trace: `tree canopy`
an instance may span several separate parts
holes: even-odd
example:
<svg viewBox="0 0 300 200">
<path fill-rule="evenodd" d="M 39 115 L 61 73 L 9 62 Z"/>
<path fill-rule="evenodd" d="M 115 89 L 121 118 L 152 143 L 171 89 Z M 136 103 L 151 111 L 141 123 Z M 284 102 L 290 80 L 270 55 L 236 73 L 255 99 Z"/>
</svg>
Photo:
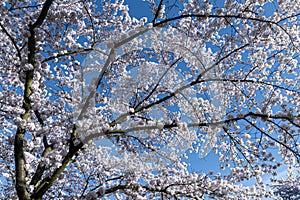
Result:
<svg viewBox="0 0 300 200">
<path fill-rule="evenodd" d="M 274 193 L 263 176 L 267 174 L 275 177 L 281 169 L 299 170 L 300 150 L 299 138 L 300 126 L 300 71 L 299 67 L 300 29 L 300 1 L 291 0 L 147 0 L 148 8 L 152 15 L 137 19 L 130 14 L 129 7 L 124 0 L 8 0 L 0 4 L 0 140 L 0 198 L 13 199 L 96 199 L 103 198 L 126 199 L 202 199 L 206 197 L 218 199 L 249 199 L 274 198 Z M 220 171 L 208 173 L 189 169 L 189 152 L 198 154 L 200 159 L 206 156 L 212 150 L 219 158 Z M 256 182 L 249 186 L 242 185 L 246 180 Z"/>
</svg>

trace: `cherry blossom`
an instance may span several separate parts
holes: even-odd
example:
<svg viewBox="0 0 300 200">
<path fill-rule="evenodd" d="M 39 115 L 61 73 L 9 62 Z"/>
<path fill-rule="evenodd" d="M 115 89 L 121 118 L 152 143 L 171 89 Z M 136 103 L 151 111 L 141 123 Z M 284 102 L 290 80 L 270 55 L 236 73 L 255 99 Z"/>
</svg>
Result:
<svg viewBox="0 0 300 200">
<path fill-rule="evenodd" d="M 0 107 L 0 150 L 1 198 L 12 199 L 97 199 L 102 198 L 125 199 L 252 199 L 273 198 L 274 194 L 266 176 L 278 182 L 276 176 L 282 168 L 293 175 L 286 183 L 298 176 L 300 154 L 299 149 L 299 104 L 300 100 L 299 81 L 299 58 L 300 38 L 299 34 L 300 2 L 291 0 L 253 0 L 249 1 L 227 0 L 223 2 L 206 0 L 184 0 L 178 1 L 148 0 L 149 8 L 154 15 L 140 18 L 133 17 L 124 0 L 91 1 L 9 0 L 0 4 Z M 200 160 L 212 152 L 219 157 L 220 171 L 205 173 L 200 169 L 191 169 L 187 152 L 196 153 Z M 247 180 L 254 184 L 246 186 Z"/>
</svg>

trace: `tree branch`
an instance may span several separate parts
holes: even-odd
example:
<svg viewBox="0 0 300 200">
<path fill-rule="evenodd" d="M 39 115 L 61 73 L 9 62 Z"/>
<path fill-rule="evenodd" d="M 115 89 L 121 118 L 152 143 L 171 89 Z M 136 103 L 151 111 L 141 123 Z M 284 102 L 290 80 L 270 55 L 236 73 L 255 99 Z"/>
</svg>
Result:
<svg viewBox="0 0 300 200">
<path fill-rule="evenodd" d="M 166 24 L 169 22 L 174 21 L 180 19 L 191 17 L 200 18 L 232 18 L 249 20 L 254 21 L 262 22 L 276 25 L 278 27 L 286 34 L 287 34 L 291 41 L 291 42 L 296 49 L 299 50 L 298 46 L 294 44 L 293 38 L 292 37 L 287 30 L 284 29 L 279 23 L 285 20 L 290 18 L 299 16 L 300 14 L 300 13 L 294 15 L 286 17 L 276 22 L 262 18 L 263 17 L 251 17 L 243 16 L 242 14 L 232 15 L 226 15 L 206 14 L 186 14 L 170 18 L 163 20 L 157 23 L 153 23 L 153 27 L 158 27 Z"/>
<path fill-rule="evenodd" d="M 294 150 L 286 144 L 285 144 L 272 136 L 264 131 L 260 128 L 247 119 L 245 119 L 247 118 L 243 119 L 256 129 L 269 138 L 279 144 L 287 149 L 294 154 L 294 155 L 297 159 L 298 163 L 300 159 L 300 154 Z"/>
<path fill-rule="evenodd" d="M 85 49 L 80 49 L 76 51 L 69 51 L 65 53 L 58 54 L 55 56 L 51 56 L 43 60 L 41 63 L 43 63 L 47 62 L 56 58 L 60 58 L 61 57 L 75 54 L 79 53 L 88 52 L 94 50 L 93 48 L 89 48 Z"/>
<path fill-rule="evenodd" d="M 45 169 L 46 171 L 46 166 L 44 162 L 41 162 L 39 163 L 34 175 L 33 176 L 31 180 L 30 185 L 36 186 L 36 184 L 40 181 L 42 176 L 43 176 Z M 43 139 L 43 141 L 45 148 L 42 154 L 42 157 L 44 157 L 52 151 L 53 147 L 53 145 L 50 145 L 48 144 L 46 136 L 44 136 Z"/>
<path fill-rule="evenodd" d="M 25 167 L 24 144 L 24 138 L 26 131 L 26 127 L 19 125 L 16 132 L 14 146 L 15 167 L 16 183 L 16 187 L 18 198 L 22 200 L 29 200 L 30 196 L 26 186 L 26 180 L 27 173 Z M 37 20 L 33 25 L 31 23 L 29 26 L 30 36 L 28 39 L 28 61 L 33 67 L 35 64 L 35 56 L 36 44 L 35 33 L 34 29 L 40 26 L 43 22 L 53 1 L 54 0 L 47 0 L 44 5 L 40 14 Z M 25 123 L 27 122 L 31 108 L 30 102 L 30 96 L 32 92 L 31 88 L 33 80 L 34 70 L 28 70 L 26 72 L 25 85 L 23 99 L 23 104 L 22 106 L 25 111 L 25 113 L 21 115 L 21 117 Z"/>
<path fill-rule="evenodd" d="M 35 199 L 41 199 L 42 197 L 46 192 L 54 183 L 66 168 L 70 162 L 71 163 L 73 161 L 74 157 L 83 146 L 84 145 L 81 141 L 80 143 L 69 150 L 69 151 L 63 160 L 61 164 L 61 166 L 54 170 L 54 172 L 50 175 L 44 178 L 37 187 L 31 197 Z"/>
<path fill-rule="evenodd" d="M 199 83 L 204 82 L 216 81 L 217 82 L 223 82 L 240 83 L 249 83 L 256 84 L 265 85 L 273 87 L 280 89 L 289 91 L 294 92 L 300 94 L 300 91 L 295 90 L 287 88 L 283 86 L 277 85 L 267 82 L 257 80 L 247 79 L 229 79 L 225 78 L 223 79 L 213 78 L 209 78 L 211 79 L 206 79 L 199 81 Z"/>
<path fill-rule="evenodd" d="M 14 39 L 11 35 L 11 34 L 8 33 L 8 32 L 2 24 L 0 22 L 0 26 L 4 32 L 9 38 L 11 41 L 17 52 L 18 57 L 20 62 L 22 61 L 21 52 L 18 46 L 17 45 L 16 41 Z"/>
<path fill-rule="evenodd" d="M 169 22 L 174 21 L 180 19 L 192 17 L 199 18 L 233 18 L 242 19 L 246 19 L 254 21 L 264 22 L 274 24 L 278 25 L 277 24 L 277 23 L 266 19 L 260 18 L 242 16 L 241 14 L 235 15 L 225 15 L 207 14 L 185 14 L 183 15 L 182 15 L 166 19 L 154 24 L 153 23 L 153 27 L 155 27 L 160 26 Z"/>
<path fill-rule="evenodd" d="M 32 29 L 40 27 L 43 23 L 47 15 L 51 5 L 52 4 L 54 0 L 46 0 L 46 2 L 44 4 L 40 14 L 36 21 L 31 27 Z"/>
<path fill-rule="evenodd" d="M 34 8 L 36 8 L 42 6 L 42 4 L 38 4 L 33 6 L 28 5 L 28 6 L 17 7 L 13 7 L 9 8 L 9 12 L 10 11 L 21 9 Z"/>
<path fill-rule="evenodd" d="M 151 96 L 155 91 L 164 77 L 172 67 L 176 65 L 181 58 L 181 57 L 177 59 L 168 67 L 168 68 L 163 74 L 157 82 L 155 86 L 149 94 L 141 101 L 135 106 L 135 110 L 137 108 L 144 102 L 151 97 Z"/>
<path fill-rule="evenodd" d="M 156 24 L 156 19 L 158 18 L 159 14 L 160 10 L 161 11 L 163 0 L 160 0 L 159 5 L 155 14 L 155 16 L 153 20 L 152 21 L 153 24 Z"/>
</svg>

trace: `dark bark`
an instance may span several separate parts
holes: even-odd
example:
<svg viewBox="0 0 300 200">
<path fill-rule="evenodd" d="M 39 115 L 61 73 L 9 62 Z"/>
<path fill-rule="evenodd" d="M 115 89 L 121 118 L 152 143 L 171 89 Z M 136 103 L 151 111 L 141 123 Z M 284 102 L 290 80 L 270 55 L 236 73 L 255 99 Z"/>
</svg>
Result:
<svg viewBox="0 0 300 200">
<path fill-rule="evenodd" d="M 16 181 L 16 189 L 18 198 L 23 200 L 27 200 L 31 199 L 28 191 L 26 185 L 26 179 L 27 173 L 25 167 L 25 162 L 26 164 L 24 153 L 24 138 L 26 131 L 26 127 L 21 126 L 19 125 L 16 132 L 14 146 L 15 169 Z M 36 49 L 35 30 L 33 29 L 40 27 L 44 21 L 46 17 L 53 0 L 47 0 L 45 3 L 39 16 L 35 23 L 29 25 L 30 36 L 28 39 L 28 63 L 34 66 L 35 64 L 35 53 Z M 25 72 L 26 77 L 25 82 L 25 86 L 23 98 L 23 107 L 26 112 L 20 116 L 24 121 L 28 120 L 30 109 L 31 111 L 30 100 L 30 96 L 32 92 L 31 88 L 33 79 L 34 69 Z"/>
</svg>

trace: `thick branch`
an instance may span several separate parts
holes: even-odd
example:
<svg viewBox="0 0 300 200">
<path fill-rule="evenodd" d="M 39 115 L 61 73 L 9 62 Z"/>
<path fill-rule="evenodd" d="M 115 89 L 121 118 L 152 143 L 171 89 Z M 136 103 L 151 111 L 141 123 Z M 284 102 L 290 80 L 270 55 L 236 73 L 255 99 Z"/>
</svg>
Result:
<svg viewBox="0 0 300 200">
<path fill-rule="evenodd" d="M 25 167 L 24 144 L 24 138 L 26 131 L 26 127 L 22 125 L 19 125 L 16 132 L 14 146 L 15 167 L 16 181 L 16 188 L 17 194 L 19 199 L 25 199 L 23 200 L 31 199 L 26 187 L 26 181 L 25 181 L 27 173 Z M 51 4 L 54 0 L 47 0 L 44 5 L 40 14 L 37 20 L 33 25 L 31 23 L 29 26 L 30 36 L 28 39 L 28 63 L 34 66 L 35 64 L 35 56 L 36 46 L 35 33 L 34 29 L 40 26 L 43 22 L 47 14 Z M 26 71 L 25 86 L 23 98 L 23 104 L 22 106 L 25 111 L 26 112 L 20 116 L 25 123 L 29 117 L 29 113 L 31 109 L 30 100 L 30 96 L 32 92 L 31 88 L 33 80 L 34 71 L 31 70 Z"/>
<path fill-rule="evenodd" d="M 54 0 L 47 0 L 44 4 L 41 12 L 38 18 L 34 24 L 33 24 L 31 28 L 33 29 L 36 28 L 40 27 L 43 23 L 47 15 L 51 5 L 52 4 Z"/>
<path fill-rule="evenodd" d="M 29 200 L 30 198 L 30 196 L 27 190 L 26 186 L 26 182 L 25 180 L 27 173 L 25 169 L 25 160 L 23 148 L 23 141 L 26 130 L 25 132 L 25 129 L 19 128 L 18 128 L 16 133 L 14 145 L 14 152 L 15 164 L 16 188 L 17 194 L 20 200 Z"/>
<path fill-rule="evenodd" d="M 42 197 L 47 191 L 54 183 L 59 177 L 66 168 L 68 165 L 68 164 L 72 162 L 75 156 L 78 152 L 83 146 L 84 145 L 82 142 L 78 144 L 78 145 L 71 149 L 70 150 L 63 160 L 60 167 L 57 168 L 52 174 L 53 175 L 48 176 L 42 180 L 38 187 L 36 189 L 33 195 L 32 194 L 32 198 L 37 199 L 41 199 Z"/>
<path fill-rule="evenodd" d="M 46 171 L 46 166 L 44 162 L 40 162 L 38 166 L 34 175 L 31 180 L 30 185 L 36 186 L 36 184 L 40 181 L 42 176 L 43 176 L 45 169 Z M 47 140 L 45 135 L 43 138 L 45 148 L 42 154 L 42 157 L 44 157 L 53 149 L 53 145 L 49 145 L 46 140 Z"/>
<path fill-rule="evenodd" d="M 158 19 L 159 14 L 160 10 L 161 12 L 163 0 L 160 0 L 159 5 L 155 14 L 154 18 L 152 22 L 154 25 L 156 22 L 157 17 Z"/>
</svg>

